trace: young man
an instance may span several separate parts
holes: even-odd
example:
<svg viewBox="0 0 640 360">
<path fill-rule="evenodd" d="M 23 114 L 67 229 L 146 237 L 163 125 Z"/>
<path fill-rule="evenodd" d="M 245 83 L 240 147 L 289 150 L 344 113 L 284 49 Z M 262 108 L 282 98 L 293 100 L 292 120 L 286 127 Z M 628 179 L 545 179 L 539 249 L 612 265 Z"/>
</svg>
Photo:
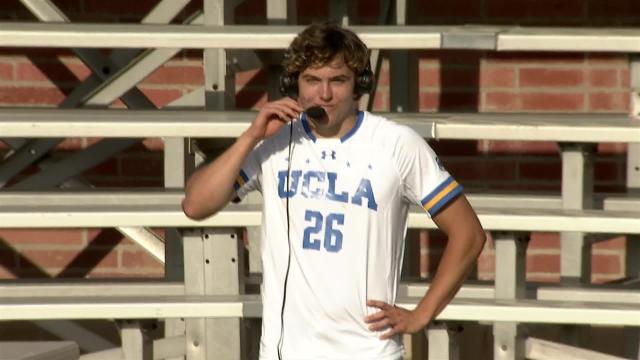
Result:
<svg viewBox="0 0 640 360">
<path fill-rule="evenodd" d="M 230 148 L 210 164 L 197 171 L 188 181 L 183 207 L 189 217 L 200 219 L 216 213 L 236 196 L 241 198 L 251 190 L 261 191 L 264 201 L 261 252 L 264 272 L 262 288 L 263 322 L 260 359 L 357 359 L 394 360 L 402 358 L 403 350 L 400 334 L 420 331 L 444 308 L 459 288 L 483 246 L 485 235 L 477 218 L 458 185 L 445 170 L 424 140 L 412 130 L 370 113 L 358 111 L 358 98 L 372 87 L 368 49 L 355 34 L 336 25 L 318 24 L 307 28 L 292 42 L 285 59 L 284 87 L 295 99 L 288 97 L 266 104 L 259 112 L 251 125 Z M 400 275 L 408 210 L 411 204 L 422 206 L 449 239 L 438 269 L 428 292 L 412 311 L 394 306 Z"/>
</svg>

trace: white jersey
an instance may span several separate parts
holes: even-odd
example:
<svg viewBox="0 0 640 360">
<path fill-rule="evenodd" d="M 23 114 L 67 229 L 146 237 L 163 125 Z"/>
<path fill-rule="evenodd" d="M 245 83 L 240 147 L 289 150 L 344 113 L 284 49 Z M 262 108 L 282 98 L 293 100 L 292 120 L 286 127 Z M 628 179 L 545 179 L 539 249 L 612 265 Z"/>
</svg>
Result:
<svg viewBox="0 0 640 360">
<path fill-rule="evenodd" d="M 264 203 L 261 250 L 264 274 L 262 287 L 263 317 L 260 360 L 277 359 L 277 349 L 281 334 L 281 316 L 288 258 L 291 253 L 283 320 L 282 359 L 336 360 L 341 359 L 398 359 L 404 354 L 400 335 L 385 341 L 378 339 L 382 332 L 369 331 L 363 317 L 378 311 L 365 305 L 368 299 L 380 300 L 394 305 L 400 277 L 408 211 L 411 204 L 421 205 L 432 216 L 461 193 L 462 189 L 443 168 L 432 150 L 421 137 L 409 128 L 367 112 L 359 112 L 354 128 L 342 138 L 315 138 L 304 117 L 293 123 L 292 155 L 289 159 L 289 126 L 285 127 L 274 136 L 260 143 L 247 158 L 236 183 L 237 194 L 241 197 L 254 188 L 262 192 Z M 290 247 L 287 236 L 287 197 L 289 201 Z"/>
</svg>

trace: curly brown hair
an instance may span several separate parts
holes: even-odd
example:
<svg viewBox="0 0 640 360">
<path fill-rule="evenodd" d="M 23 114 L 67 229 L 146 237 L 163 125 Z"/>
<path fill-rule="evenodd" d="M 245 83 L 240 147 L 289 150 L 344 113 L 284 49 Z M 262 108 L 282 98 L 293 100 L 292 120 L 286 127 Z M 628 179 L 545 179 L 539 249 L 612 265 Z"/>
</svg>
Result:
<svg viewBox="0 0 640 360">
<path fill-rule="evenodd" d="M 315 23 L 309 26 L 296 36 L 287 50 L 282 64 L 285 71 L 290 74 L 298 74 L 310 67 L 315 66 L 321 66 L 329 63 L 337 56 L 341 56 L 346 65 L 356 74 L 360 74 L 369 67 L 369 61 L 370 51 L 361 39 L 352 31 L 344 28 L 337 24 L 327 22 L 325 23 Z"/>
</svg>

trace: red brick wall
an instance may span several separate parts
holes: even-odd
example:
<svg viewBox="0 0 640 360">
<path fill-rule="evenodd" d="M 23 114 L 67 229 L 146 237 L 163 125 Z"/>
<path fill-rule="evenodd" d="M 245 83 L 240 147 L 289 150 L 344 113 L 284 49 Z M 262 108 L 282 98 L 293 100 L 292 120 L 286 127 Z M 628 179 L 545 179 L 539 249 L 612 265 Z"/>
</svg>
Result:
<svg viewBox="0 0 640 360">
<path fill-rule="evenodd" d="M 627 55 L 555 53 L 500 53 L 477 51 L 416 51 L 419 61 L 419 105 L 421 111 L 540 112 L 628 112 L 629 70 Z M 0 278 L 31 277 L 81 277 L 162 276 L 162 266 L 113 230 L 0 231 Z M 409 22 L 415 24 L 495 24 L 593 26 L 638 25 L 640 17 L 640 3 L 624 0 L 513 1 L 509 0 L 432 0 L 412 2 Z M 454 176 L 468 188 L 559 191 L 561 168 L 557 144 L 543 142 L 466 141 L 439 141 L 432 144 Z M 71 51 L 52 49 L 0 49 L 0 106 L 55 107 L 91 73 Z M 156 139 L 148 139 L 82 175 L 97 187 L 162 186 L 162 142 Z M 201 51 L 190 50 L 180 53 L 137 86 L 159 108 L 203 85 Z M 58 0 L 54 1 L 73 22 L 138 22 L 158 1 Z M 535 233 L 528 250 L 528 279 L 554 282 L 559 276 L 559 234 Z M 621 191 L 624 187 L 626 145 L 605 143 L 598 146 L 595 186 L 597 191 Z M 593 281 L 605 281 L 621 277 L 624 272 L 624 239 L 620 238 L 596 245 L 593 257 Z M 237 73 L 237 107 L 258 108 L 265 102 L 266 70 Z M 265 23 L 265 1 L 250 0 L 237 7 L 236 23 Z M 304 24 L 328 16 L 327 2 L 300 0 L 298 6 L 299 23 Z M 0 7 L 0 21 L 36 21 L 18 0 L 5 0 Z M 436 234 L 432 234 L 429 247 L 424 243 L 420 272 L 424 276 L 434 269 L 443 244 Z M 362 0 L 357 3 L 353 23 L 375 24 L 380 9 L 377 4 Z M 375 103 L 375 110 L 389 110 L 388 62 L 384 58 Z M 478 278 L 492 278 L 494 269 L 493 243 L 489 240 L 478 265 Z M 71 139 L 58 148 L 59 155 L 89 146 L 99 139 Z M 175 20 L 180 21 L 202 6 L 202 1 L 193 1 Z M 125 107 L 119 100 L 111 106 Z"/>
</svg>

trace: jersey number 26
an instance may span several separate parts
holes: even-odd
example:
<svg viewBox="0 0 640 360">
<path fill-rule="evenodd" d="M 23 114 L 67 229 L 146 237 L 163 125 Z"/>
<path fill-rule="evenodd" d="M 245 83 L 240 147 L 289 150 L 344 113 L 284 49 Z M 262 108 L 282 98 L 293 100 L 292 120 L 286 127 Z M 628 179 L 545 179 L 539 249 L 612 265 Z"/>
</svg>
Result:
<svg viewBox="0 0 640 360">
<path fill-rule="evenodd" d="M 325 216 L 321 213 L 317 211 L 307 210 L 305 213 L 305 221 L 311 224 L 304 229 L 303 242 L 303 249 L 320 250 L 323 244 L 325 250 L 331 252 L 338 252 L 342 249 L 343 234 L 336 226 L 344 224 L 344 214 L 334 213 L 330 213 Z M 323 231 L 324 227 L 324 236 L 314 237 Z"/>
</svg>

